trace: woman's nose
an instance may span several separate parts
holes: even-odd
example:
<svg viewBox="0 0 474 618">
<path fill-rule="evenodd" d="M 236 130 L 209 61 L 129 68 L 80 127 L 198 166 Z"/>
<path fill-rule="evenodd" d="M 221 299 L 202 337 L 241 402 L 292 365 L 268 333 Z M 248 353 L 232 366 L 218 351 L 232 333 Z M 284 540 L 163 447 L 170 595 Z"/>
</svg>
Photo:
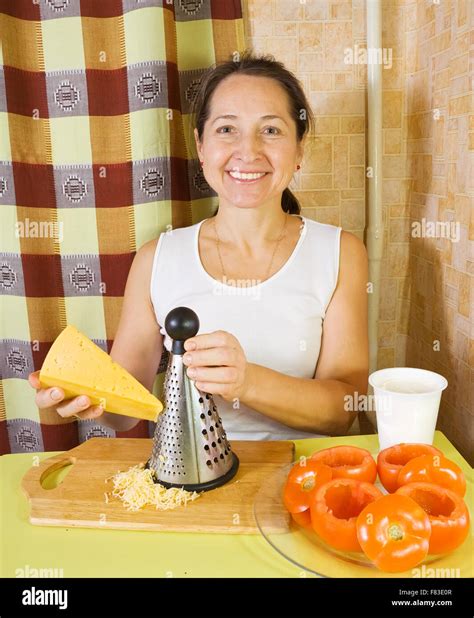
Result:
<svg viewBox="0 0 474 618">
<path fill-rule="evenodd" d="M 239 141 L 237 145 L 236 154 L 236 158 L 239 158 L 245 161 L 252 161 L 257 158 L 261 155 L 261 142 L 258 136 L 250 135 L 248 136 L 243 136 Z"/>
</svg>

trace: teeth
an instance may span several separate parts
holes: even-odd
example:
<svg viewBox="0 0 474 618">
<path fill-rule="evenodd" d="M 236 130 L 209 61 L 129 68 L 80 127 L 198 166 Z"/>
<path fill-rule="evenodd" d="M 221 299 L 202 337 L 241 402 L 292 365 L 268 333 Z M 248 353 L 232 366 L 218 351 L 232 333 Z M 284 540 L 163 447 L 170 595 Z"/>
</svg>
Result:
<svg viewBox="0 0 474 618">
<path fill-rule="evenodd" d="M 259 178 L 265 175 L 265 173 L 242 173 L 234 171 L 230 171 L 229 173 L 233 178 L 246 180 L 255 179 Z"/>
</svg>

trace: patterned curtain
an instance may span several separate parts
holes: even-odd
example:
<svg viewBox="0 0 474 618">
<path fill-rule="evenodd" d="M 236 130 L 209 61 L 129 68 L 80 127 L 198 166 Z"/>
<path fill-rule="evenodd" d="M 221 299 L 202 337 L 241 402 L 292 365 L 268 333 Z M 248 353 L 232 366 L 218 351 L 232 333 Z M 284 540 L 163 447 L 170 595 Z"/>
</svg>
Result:
<svg viewBox="0 0 474 618">
<path fill-rule="evenodd" d="M 66 450 L 94 436 L 149 437 L 155 425 L 143 420 L 131 431 L 117 434 L 90 421 L 73 421 L 39 411 L 27 379 L 29 373 L 40 368 L 51 344 L 67 324 L 74 324 L 106 352 L 110 352 L 118 323 L 128 271 L 138 247 L 167 229 L 191 225 L 214 212 L 216 197 L 202 175 L 194 149 L 190 106 L 204 70 L 244 48 L 242 8 L 239 0 L 0 0 L 0 193 L 1 217 L 0 276 L 1 300 L 0 453 Z M 161 398 L 166 350 L 155 380 L 154 393 Z"/>
</svg>

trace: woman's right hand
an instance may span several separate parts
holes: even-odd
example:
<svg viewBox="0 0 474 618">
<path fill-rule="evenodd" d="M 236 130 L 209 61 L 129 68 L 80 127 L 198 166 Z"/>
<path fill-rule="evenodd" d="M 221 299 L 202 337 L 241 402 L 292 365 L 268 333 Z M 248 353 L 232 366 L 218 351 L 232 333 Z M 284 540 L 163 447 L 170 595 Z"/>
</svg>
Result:
<svg viewBox="0 0 474 618">
<path fill-rule="evenodd" d="M 59 387 L 52 387 L 45 389 L 41 388 L 39 377 L 39 370 L 29 374 L 28 379 L 29 384 L 36 390 L 35 402 L 39 409 L 56 411 L 62 418 L 76 417 L 80 420 L 94 419 L 102 415 L 104 411 L 102 405 L 97 405 L 91 406 L 89 397 L 83 395 L 75 397 L 71 399 L 65 399 L 64 391 Z"/>
</svg>

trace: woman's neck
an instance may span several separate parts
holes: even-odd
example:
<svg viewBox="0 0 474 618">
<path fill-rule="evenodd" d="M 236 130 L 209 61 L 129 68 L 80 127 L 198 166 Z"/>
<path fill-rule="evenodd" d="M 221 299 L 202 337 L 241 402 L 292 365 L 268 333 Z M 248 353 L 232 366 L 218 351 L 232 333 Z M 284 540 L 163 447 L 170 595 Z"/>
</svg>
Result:
<svg viewBox="0 0 474 618">
<path fill-rule="evenodd" d="M 280 208 L 265 210 L 260 208 L 250 209 L 219 206 L 218 212 L 211 221 L 216 227 L 220 242 L 228 244 L 233 246 L 244 255 L 253 253 L 259 249 L 264 249 L 278 240 L 282 232 L 288 225 L 289 215 Z"/>
</svg>

